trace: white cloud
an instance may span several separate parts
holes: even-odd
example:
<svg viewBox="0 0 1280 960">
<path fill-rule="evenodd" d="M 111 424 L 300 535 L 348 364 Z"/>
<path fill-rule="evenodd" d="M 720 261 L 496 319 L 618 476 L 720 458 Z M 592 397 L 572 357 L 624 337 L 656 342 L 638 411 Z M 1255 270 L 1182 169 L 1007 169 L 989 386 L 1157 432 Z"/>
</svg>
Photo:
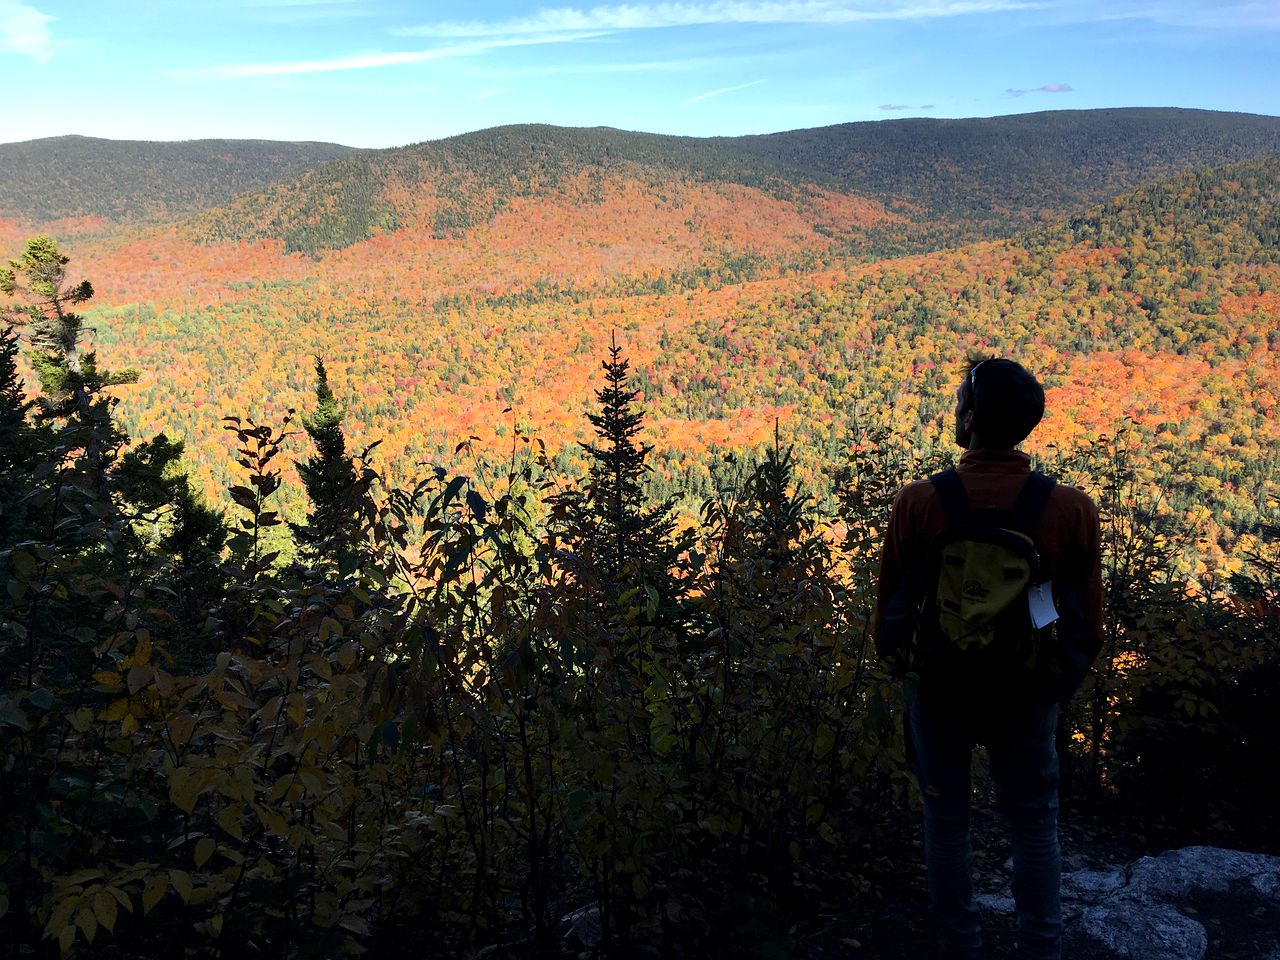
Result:
<svg viewBox="0 0 1280 960">
<path fill-rule="evenodd" d="M 596 75 L 637 73 L 690 72 L 712 68 L 723 68 L 728 64 L 743 61 L 753 66 L 759 66 L 760 57 L 721 57 L 717 58 L 685 58 L 649 61 L 624 61 L 577 63 L 562 62 L 532 66 L 486 68 L 472 72 L 472 76 L 482 76 L 492 80 L 567 75 Z"/>
<path fill-rule="evenodd" d="M 756 86 L 765 82 L 763 79 L 751 82 L 710 91 L 694 96 L 684 101 L 684 105 L 689 105 L 700 101 Z"/>
<path fill-rule="evenodd" d="M 606 6 L 545 8 L 530 16 L 493 21 L 446 21 L 395 30 L 400 35 L 451 37 L 473 37 L 541 34 L 562 31 L 615 31 L 720 24 L 851 23 L 884 20 L 919 20 L 1038 8 L 1046 4 L 1024 0 L 864 0 L 860 3 L 835 0 L 719 0 L 702 4 L 679 2 Z"/>
<path fill-rule="evenodd" d="M 376 53 L 321 60 L 287 62 L 271 64 L 238 64 L 170 71 L 176 76 L 218 79 L 238 79 L 370 69 L 391 66 L 420 63 L 437 60 L 478 56 L 499 48 L 555 43 L 567 43 L 590 38 L 598 34 L 563 34 L 549 37 L 486 40 L 416 51 Z"/>
<path fill-rule="evenodd" d="M 0 51 L 19 53 L 30 57 L 40 63 L 46 63 L 53 55 L 52 37 L 47 27 L 55 18 L 22 3 L 0 0 Z"/>
<path fill-rule="evenodd" d="M 1030 93 L 1048 93 L 1053 94 L 1073 92 L 1073 88 L 1070 84 L 1062 83 L 1048 83 L 1032 90 L 1010 88 L 1005 91 L 1006 95 L 1013 97 L 1020 97 Z"/>
</svg>

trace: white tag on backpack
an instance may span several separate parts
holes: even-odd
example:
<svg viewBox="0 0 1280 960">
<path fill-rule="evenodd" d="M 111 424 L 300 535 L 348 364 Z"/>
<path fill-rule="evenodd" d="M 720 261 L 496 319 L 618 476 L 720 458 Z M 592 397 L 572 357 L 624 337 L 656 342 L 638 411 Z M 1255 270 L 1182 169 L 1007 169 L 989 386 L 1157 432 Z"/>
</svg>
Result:
<svg viewBox="0 0 1280 960">
<path fill-rule="evenodd" d="M 1038 630 L 1047 627 L 1059 618 L 1053 599 L 1051 582 L 1048 581 L 1028 588 L 1029 614 L 1034 627 Z"/>
</svg>

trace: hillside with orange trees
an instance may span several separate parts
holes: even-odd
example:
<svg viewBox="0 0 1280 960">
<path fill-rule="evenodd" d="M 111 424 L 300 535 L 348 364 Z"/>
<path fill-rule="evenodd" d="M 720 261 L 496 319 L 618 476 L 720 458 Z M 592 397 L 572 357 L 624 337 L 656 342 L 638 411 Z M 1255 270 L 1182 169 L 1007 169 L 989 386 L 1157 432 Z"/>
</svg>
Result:
<svg viewBox="0 0 1280 960">
<path fill-rule="evenodd" d="M 790 140 L 832 166 L 802 177 L 704 144 L 679 164 L 642 155 L 569 164 L 548 143 L 622 145 L 617 132 L 537 133 L 546 150 L 449 171 L 416 161 L 454 148 L 340 159 L 177 223 L 124 224 L 71 207 L 53 239 L 24 240 L 29 219 L 0 220 L 0 237 L 17 256 L 0 280 L 29 351 L 0 323 L 0 736 L 13 774 L 0 781 L 0 939 L 31 950 L 165 957 L 181 939 L 197 953 L 307 955 L 558 951 L 563 926 L 584 911 L 625 919 L 599 953 L 738 957 L 763 928 L 769 954 L 834 956 L 852 941 L 805 954 L 853 893 L 882 936 L 886 902 L 927 895 L 900 867 L 913 856 L 899 692 L 872 651 L 877 558 L 895 489 L 951 458 L 957 365 L 974 352 L 1018 357 L 1044 379 L 1050 413 L 1027 447 L 1058 479 L 1086 489 L 1099 507 L 1105 603 L 1096 671 L 1059 715 L 1064 807 L 1091 847 L 1148 849 L 1158 836 L 1247 850 L 1275 845 L 1275 791 L 1255 774 L 1280 765 L 1276 696 L 1280 610 L 1280 157 L 1231 162 L 1229 138 L 1267 125 L 1214 116 L 1142 151 L 1104 138 L 1084 172 L 1036 185 L 1044 149 L 1008 137 L 1057 125 L 1059 148 L 1119 122 L 1106 113 L 958 127 L 946 145 L 928 142 L 876 189 L 853 189 L 861 167 L 824 152 L 829 130 Z M 1235 955 L 1274 950 L 1274 925 L 1259 919 Z M 1131 115 L 1130 133 L 1177 121 L 1158 111 Z M 496 130 L 466 141 L 468 151 L 520 142 Z M 1002 169 L 989 149 L 1021 144 Z"/>
<path fill-rule="evenodd" d="M 854 156 L 869 162 L 868 130 L 855 126 L 756 139 L 701 141 L 598 130 L 504 128 L 412 148 L 351 154 L 177 224 L 105 230 L 100 220 L 68 225 L 64 246 L 98 291 L 89 335 L 111 366 L 141 369 L 141 382 L 120 390 L 120 414 L 134 436 L 164 432 L 185 438 L 201 484 L 215 497 L 230 477 L 220 417 L 238 413 L 277 419 L 310 397 L 312 356 L 324 356 L 356 442 L 382 441 L 379 457 L 399 473 L 451 458 L 461 439 L 492 460 L 509 454 L 517 430 L 538 432 L 566 469 L 581 469 L 579 447 L 599 357 L 614 334 L 626 345 L 649 413 L 658 490 L 700 496 L 726 480 L 704 455 L 752 449 L 779 430 L 801 446 L 800 470 L 820 489 L 860 434 L 888 427 L 921 449 L 945 448 L 954 364 L 969 350 L 1020 355 L 1042 372 L 1050 392 L 1050 419 L 1036 437 L 1040 451 L 1078 446 L 1129 421 L 1158 460 L 1195 462 L 1175 474 L 1178 504 L 1209 503 L 1229 526 L 1247 525 L 1274 493 L 1277 279 L 1276 160 L 1212 168 L 1159 181 L 1006 240 L 867 263 L 868 251 L 894 232 L 925 246 L 935 230 L 978 230 L 961 212 L 926 235 L 924 212 L 939 213 L 940 195 L 899 171 L 899 198 L 848 192 Z M 971 199 L 992 190 L 993 160 L 978 157 L 984 138 L 1056 131 L 1061 142 L 1109 130 L 1106 184 L 1174 163 L 1152 125 L 1188 122 L 1184 112 L 1105 111 L 1096 116 L 1031 117 L 951 124 L 949 138 L 968 162 Z M 1269 147 L 1267 119 L 1192 114 L 1183 159 Z M 1026 222 L 1041 214 L 1022 173 L 1009 180 L 1011 216 Z M 0 222 L 0 237 L 16 252 L 28 222 Z M 876 136 L 894 146 L 907 128 L 888 124 Z M 768 147 L 775 155 L 752 166 L 747 159 Z M 942 152 L 937 130 L 921 150 Z M 1115 132 L 1122 119 L 1133 126 L 1127 141 Z M 1136 132 L 1151 136 L 1139 156 Z"/>
<path fill-rule="evenodd" d="M 1268 161 L 1176 177 L 1015 240 L 868 264 L 800 261 L 806 244 L 822 240 L 799 216 L 741 187 L 703 188 L 672 218 L 621 182 L 593 204 L 559 206 L 530 198 L 461 237 L 439 239 L 405 229 L 318 256 L 285 253 L 277 240 L 193 246 L 169 229 L 77 255 L 76 264 L 96 282 L 102 306 L 93 313 L 96 344 L 113 366 L 142 369 L 140 384 L 121 389 L 121 415 L 137 436 L 163 431 L 187 438 L 197 470 L 211 493 L 228 479 L 219 419 L 234 412 L 276 419 L 309 400 L 312 355 L 324 356 L 357 442 L 383 441 L 380 457 L 407 474 L 416 462 L 449 460 L 458 441 L 474 436 L 487 459 L 509 454 L 517 426 L 539 433 L 572 469 L 600 355 L 614 334 L 627 345 L 650 418 L 660 489 L 705 494 L 715 483 L 705 452 L 750 449 L 772 435 L 774 422 L 805 451 L 802 469 L 812 479 L 840 460 L 860 432 L 887 426 L 922 448 L 945 447 L 955 365 L 969 350 L 1018 354 L 1044 374 L 1051 410 L 1036 449 L 1083 444 L 1129 420 L 1160 460 L 1195 462 L 1174 476 L 1179 504 L 1210 503 L 1230 523 L 1246 523 L 1274 494 L 1280 265 L 1276 256 L 1277 162 Z M 712 233 L 757 244 L 753 254 L 705 253 Z M 874 208 L 845 206 L 850 216 L 885 216 Z M 790 267 L 765 259 L 787 253 Z"/>
</svg>

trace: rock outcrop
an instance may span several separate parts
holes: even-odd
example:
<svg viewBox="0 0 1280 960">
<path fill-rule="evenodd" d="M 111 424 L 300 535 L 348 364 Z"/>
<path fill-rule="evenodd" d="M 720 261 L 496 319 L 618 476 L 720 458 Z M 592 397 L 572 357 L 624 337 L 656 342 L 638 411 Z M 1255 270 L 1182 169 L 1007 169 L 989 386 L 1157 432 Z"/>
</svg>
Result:
<svg viewBox="0 0 1280 960">
<path fill-rule="evenodd" d="M 1123 960 L 1204 960 L 1211 938 L 1203 922 L 1229 905 L 1233 917 L 1248 918 L 1258 930 L 1253 941 L 1258 958 L 1280 960 L 1280 929 L 1274 919 L 1280 916 L 1280 857 L 1209 847 L 1191 847 L 1143 858 L 1123 869 L 1065 871 L 1062 880 L 1062 905 L 1068 935 L 1082 935 Z M 983 908 L 1000 913 L 1014 912 L 1014 902 L 1007 892 L 978 898 Z M 1218 927 L 1235 922 L 1228 918 L 1217 917 Z M 1240 936 L 1240 929 L 1228 929 L 1232 935 Z"/>
</svg>

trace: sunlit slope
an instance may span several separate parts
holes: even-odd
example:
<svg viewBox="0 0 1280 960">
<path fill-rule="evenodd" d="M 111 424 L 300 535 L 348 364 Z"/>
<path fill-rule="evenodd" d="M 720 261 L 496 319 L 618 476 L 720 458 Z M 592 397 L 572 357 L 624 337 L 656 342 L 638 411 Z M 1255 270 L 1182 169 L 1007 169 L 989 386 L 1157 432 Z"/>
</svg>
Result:
<svg viewBox="0 0 1280 960">
<path fill-rule="evenodd" d="M 884 424 L 921 446 L 945 440 L 957 360 L 972 349 L 1022 356 L 1046 378 L 1052 411 L 1037 444 L 1087 442 L 1129 416 L 1139 424 L 1153 465 L 1188 455 L 1195 468 L 1170 466 L 1184 495 L 1239 517 L 1254 513 L 1274 491 L 1280 278 L 1275 239 L 1280 162 L 1273 160 L 1184 175 L 1089 210 L 1027 238 L 869 264 L 834 265 L 748 282 L 694 275 L 599 291 L 529 282 L 522 263 L 563 256 L 565 270 L 581 269 L 560 242 L 573 233 L 585 254 L 614 228 L 556 207 L 560 225 L 526 233 L 532 197 L 463 237 L 417 242 L 401 231 L 315 257 L 283 253 L 278 242 L 191 247 L 174 235 L 76 264 L 103 289 L 103 305 L 92 314 L 101 350 L 112 366 L 144 369 L 140 385 L 122 389 L 121 412 L 136 437 L 167 429 L 186 438 L 208 484 L 225 479 L 230 469 L 218 420 L 227 413 L 279 416 L 310 404 L 311 356 L 324 355 L 334 387 L 349 402 L 348 425 L 356 442 L 384 441 L 379 456 L 405 474 L 418 462 L 450 458 L 458 441 L 477 435 L 485 458 L 509 452 L 517 423 L 541 432 L 553 452 L 588 429 L 584 417 L 613 330 L 632 357 L 664 477 L 698 491 L 711 484 L 706 451 L 749 447 L 771 436 L 774 419 L 799 443 L 811 478 L 844 455 L 851 433 Z M 655 232 L 645 243 L 655 259 L 666 249 Z M 498 244 L 508 220 L 520 243 Z M 561 237 L 557 243 L 529 246 L 530 236 Z"/>
<path fill-rule="evenodd" d="M 826 178 L 747 156 L 721 141 L 630 133 L 605 128 L 579 129 L 516 125 L 408 147 L 360 154 L 313 169 L 205 215 L 196 226 L 194 236 L 205 243 L 232 240 L 280 240 L 286 250 L 312 252 L 351 246 L 377 236 L 400 231 L 439 240 L 463 237 L 506 215 L 548 206 L 577 211 L 606 210 L 620 194 L 631 194 L 658 219 L 680 213 L 678 223 L 697 216 L 694 207 L 703 197 L 723 196 L 745 206 L 758 196 L 763 203 L 795 210 L 815 227 L 838 237 L 883 217 L 878 205 L 830 188 Z M 859 206 L 851 216 L 840 209 L 852 202 Z M 535 245 L 540 238 L 533 232 L 527 240 Z"/>
<path fill-rule="evenodd" d="M 200 140 L 180 142 L 125 141 L 73 136 L 0 144 L 0 217 L 18 220 L 35 227 L 65 220 L 89 221 L 87 225 L 139 224 L 162 222 L 225 203 L 236 196 L 298 173 L 302 169 L 355 152 L 353 148 L 327 143 L 248 140 Z"/>
<path fill-rule="evenodd" d="M 465 235 L 527 200 L 554 200 L 568 206 L 589 205 L 620 183 L 637 182 L 663 200 L 662 185 L 673 191 L 743 187 L 804 210 L 840 194 L 875 202 L 893 215 L 848 231 L 838 217 L 831 225 L 841 250 L 869 258 L 889 252 L 924 251 L 970 239 L 1007 236 L 1032 223 L 1058 219 L 1083 206 L 1190 169 L 1280 154 L 1280 118 L 1186 110 L 1125 109 L 1057 112 L 981 119 L 879 121 L 737 138 L 672 137 L 602 128 L 577 129 L 532 125 L 503 127 L 391 150 L 362 152 L 245 196 L 203 218 L 194 234 L 203 241 L 279 239 L 287 250 L 310 251 L 346 247 L 395 230 L 425 231 L 438 238 Z"/>
</svg>

